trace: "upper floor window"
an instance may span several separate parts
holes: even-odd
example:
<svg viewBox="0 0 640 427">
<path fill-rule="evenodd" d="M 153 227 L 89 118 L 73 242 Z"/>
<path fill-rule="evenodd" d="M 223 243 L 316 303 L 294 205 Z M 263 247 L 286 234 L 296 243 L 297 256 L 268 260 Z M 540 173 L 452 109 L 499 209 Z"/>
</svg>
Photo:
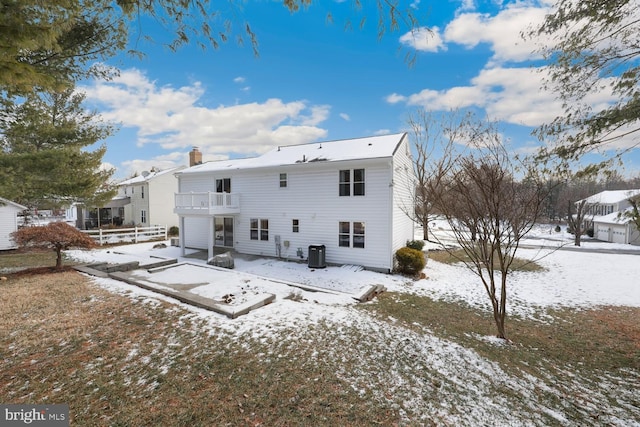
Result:
<svg viewBox="0 0 640 427">
<path fill-rule="evenodd" d="M 297 219 L 293 219 L 292 222 L 292 232 L 297 233 L 299 232 L 299 220 Z"/>
<path fill-rule="evenodd" d="M 365 196 L 365 169 L 356 169 L 352 170 L 339 170 L 339 196 L 349 196 L 353 194 L 355 196 Z"/>
<path fill-rule="evenodd" d="M 229 178 L 226 178 L 222 179 L 216 179 L 216 192 L 219 193 L 230 193 L 231 191 L 231 179 Z"/>
<path fill-rule="evenodd" d="M 365 169 L 353 169 L 353 196 L 365 196 Z"/>
<path fill-rule="evenodd" d="M 279 184 L 280 188 L 284 188 L 287 187 L 287 173 L 280 173 L 279 176 Z"/>
<path fill-rule="evenodd" d="M 143 185 L 141 188 L 141 197 L 143 200 L 145 196 L 144 187 Z"/>
</svg>

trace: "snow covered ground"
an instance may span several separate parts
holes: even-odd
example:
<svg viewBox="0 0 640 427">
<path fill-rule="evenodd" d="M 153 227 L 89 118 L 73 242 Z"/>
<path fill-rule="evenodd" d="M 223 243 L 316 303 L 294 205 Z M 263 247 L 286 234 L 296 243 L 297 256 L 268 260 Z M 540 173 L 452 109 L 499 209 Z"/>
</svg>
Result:
<svg viewBox="0 0 640 427">
<path fill-rule="evenodd" d="M 414 293 L 451 301 L 460 301 L 486 310 L 488 302 L 485 291 L 475 274 L 461 265 L 447 265 L 430 260 L 425 270 L 426 279 L 414 281 L 399 275 L 377 273 L 350 266 L 309 269 L 306 264 L 265 258 L 254 260 L 236 259 L 234 271 L 219 271 L 181 265 L 179 272 L 168 269 L 162 276 L 170 275 L 174 279 L 163 277 L 156 273 L 139 273 L 150 280 L 194 284 L 191 292 L 214 298 L 231 293 L 247 291 L 246 287 L 253 288 L 252 292 L 267 292 L 277 295 L 274 303 L 234 322 L 251 328 L 278 320 L 305 318 L 314 319 L 341 316 L 337 311 L 355 303 L 354 296 L 370 285 L 382 285 L 391 291 Z M 545 269 L 541 272 L 514 272 L 509 282 L 509 315 L 532 316 L 550 307 L 583 307 L 610 305 L 640 307 L 640 247 L 607 243 L 586 239 L 580 251 L 556 250 L 547 248 L 552 242 L 556 247 L 570 244 L 572 236 L 565 233 L 556 233 L 549 227 L 540 227 L 535 230 L 527 244 L 547 247 L 534 249 L 519 249 L 518 257 L 537 260 Z M 68 251 L 66 255 L 84 262 L 126 262 L 136 260 L 142 265 L 150 263 L 159 258 L 176 258 L 180 261 L 205 265 L 204 261 L 191 258 L 181 258 L 179 248 L 169 246 L 161 249 L 152 249 L 157 242 L 86 251 Z M 638 251 L 638 255 L 589 252 L 598 249 L 615 249 L 621 246 Z M 123 286 L 135 293 L 145 292 L 109 279 L 102 279 L 101 285 L 119 289 Z M 287 286 L 287 281 L 328 291 L 315 292 Z M 550 231 L 552 237 L 542 240 Z M 291 301 L 292 293 L 297 301 Z"/>
<path fill-rule="evenodd" d="M 640 409 L 633 391 L 640 382 L 640 373 L 631 370 L 619 375 L 607 374 L 597 383 L 578 377 L 568 365 L 562 380 L 554 372 L 540 372 L 537 376 L 508 374 L 500 365 L 457 343 L 433 336 L 428 330 L 416 331 L 394 322 L 385 322 L 355 308 L 354 295 L 367 285 L 381 284 L 391 291 L 427 295 L 433 298 L 461 302 L 490 310 L 485 292 L 475 275 L 463 266 L 443 264 L 430 260 L 425 269 L 426 279 L 415 281 L 398 275 L 374 273 L 351 266 L 310 269 L 308 265 L 265 258 L 253 260 L 235 259 L 235 270 L 223 272 L 194 266 L 182 266 L 163 277 L 144 272 L 139 274 L 156 282 L 164 280 L 184 284 L 200 295 L 218 298 L 227 290 L 271 293 L 277 296 L 273 303 L 234 319 L 193 307 L 182 306 L 215 329 L 239 337 L 251 337 L 262 342 L 303 342 L 311 325 L 322 323 L 328 326 L 325 339 L 336 349 L 331 358 L 345 361 L 345 366 L 361 366 L 358 371 L 341 370 L 336 374 L 358 391 L 395 406 L 408 424 L 430 423 L 434 420 L 441 425 L 568 425 L 575 422 L 575 412 L 579 413 L 582 425 L 640 426 Z M 517 253 L 519 257 L 536 259 L 546 269 L 540 272 L 514 273 L 509 283 L 509 314 L 545 320 L 545 309 L 557 307 L 590 307 L 605 305 L 640 307 L 640 247 L 623 246 L 627 249 L 638 248 L 638 255 L 590 252 L 617 246 L 587 239 L 581 251 L 554 250 L 549 248 L 523 249 Z M 204 261 L 180 258 L 179 247 L 153 248 L 154 242 L 114 248 L 67 252 L 68 256 L 86 262 L 120 262 L 138 260 L 143 264 L 162 256 L 204 265 Z M 570 243 L 572 236 L 539 226 L 527 241 L 532 245 L 559 246 Z M 157 300 L 167 298 L 116 280 L 93 278 L 100 286 L 138 298 Z M 352 342 L 354 329 L 367 339 L 367 347 Z M 317 292 L 288 286 L 289 281 L 327 291 Z M 426 395 L 438 394 L 438 400 L 422 398 Z M 389 363 L 400 358 L 403 363 Z"/>
</svg>

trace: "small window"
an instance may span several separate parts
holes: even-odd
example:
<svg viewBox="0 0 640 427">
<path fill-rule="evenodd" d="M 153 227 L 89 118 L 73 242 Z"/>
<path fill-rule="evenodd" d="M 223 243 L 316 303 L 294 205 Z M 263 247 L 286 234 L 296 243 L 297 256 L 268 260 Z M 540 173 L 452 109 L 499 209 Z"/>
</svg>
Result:
<svg viewBox="0 0 640 427">
<path fill-rule="evenodd" d="M 279 178 L 279 184 L 280 188 L 286 188 L 287 186 L 287 174 L 285 173 L 280 173 Z"/>
<path fill-rule="evenodd" d="M 365 248 L 365 226 L 364 222 L 353 222 L 353 248 Z"/>
<path fill-rule="evenodd" d="M 297 219 L 293 219 L 292 222 L 292 232 L 297 233 L 299 232 L 299 220 Z"/>
<path fill-rule="evenodd" d="M 268 221 L 267 219 L 261 219 L 260 222 L 260 240 L 264 241 L 268 241 L 268 235 L 269 237 L 268 228 L 269 228 Z"/>
<path fill-rule="evenodd" d="M 141 210 L 141 223 L 145 224 L 147 221 L 147 219 L 146 210 Z"/>
<path fill-rule="evenodd" d="M 142 186 L 141 189 L 141 198 L 144 199 L 145 195 L 144 190 L 144 186 Z"/>
<path fill-rule="evenodd" d="M 340 170 L 339 173 L 339 196 L 350 196 L 350 170 Z"/>
<path fill-rule="evenodd" d="M 365 196 L 365 169 L 353 169 L 353 196 Z"/>
<path fill-rule="evenodd" d="M 339 246 L 342 247 L 350 247 L 350 223 L 348 222 L 340 222 L 339 225 Z"/>
</svg>

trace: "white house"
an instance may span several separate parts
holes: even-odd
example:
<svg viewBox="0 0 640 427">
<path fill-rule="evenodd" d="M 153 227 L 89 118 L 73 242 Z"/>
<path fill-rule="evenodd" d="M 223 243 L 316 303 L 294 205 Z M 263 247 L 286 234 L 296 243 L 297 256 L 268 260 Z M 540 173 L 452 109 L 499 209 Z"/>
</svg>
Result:
<svg viewBox="0 0 640 427">
<path fill-rule="evenodd" d="M 206 249 L 211 258 L 215 248 L 232 249 L 240 253 L 300 260 L 308 259 L 310 247 L 314 257 L 319 256 L 327 263 L 359 265 L 370 269 L 389 271 L 393 269 L 394 252 L 414 237 L 414 224 L 405 212 L 412 209 L 414 181 L 412 160 L 407 134 L 400 134 L 277 147 L 259 157 L 203 163 L 178 172 L 179 191 L 175 196 L 175 210 L 180 222 L 180 245 L 184 254 L 186 248 Z"/>
<path fill-rule="evenodd" d="M 592 222 L 594 233 L 594 238 L 604 241 L 627 244 L 640 244 L 640 232 L 631 220 L 622 214 L 632 207 L 628 199 L 640 195 L 640 189 L 634 189 L 632 190 L 626 190 L 604 191 L 591 196 L 585 199 L 587 208 L 587 213 L 586 217 Z"/>
<path fill-rule="evenodd" d="M 178 189 L 178 183 L 175 173 L 185 168 L 185 166 L 170 169 L 146 171 L 138 176 L 124 180 L 117 184 L 118 192 L 116 196 L 103 206 L 99 208 L 85 209 L 79 219 L 78 228 L 92 228 L 102 226 L 106 224 L 123 225 L 135 225 L 147 227 L 154 225 L 178 226 L 178 218 L 174 211 L 174 196 Z"/>
<path fill-rule="evenodd" d="M 16 246 L 12 238 L 11 240 L 10 234 L 18 230 L 18 214 L 28 208 L 0 197 L 0 250 L 14 249 Z"/>
<path fill-rule="evenodd" d="M 116 200 L 124 200 L 128 202 L 123 205 L 124 223 L 145 226 L 155 225 L 178 226 L 178 218 L 174 211 L 174 195 L 178 190 L 178 183 L 175 173 L 185 168 L 185 166 L 158 171 L 144 172 L 140 175 L 118 183 L 119 190 Z"/>
</svg>

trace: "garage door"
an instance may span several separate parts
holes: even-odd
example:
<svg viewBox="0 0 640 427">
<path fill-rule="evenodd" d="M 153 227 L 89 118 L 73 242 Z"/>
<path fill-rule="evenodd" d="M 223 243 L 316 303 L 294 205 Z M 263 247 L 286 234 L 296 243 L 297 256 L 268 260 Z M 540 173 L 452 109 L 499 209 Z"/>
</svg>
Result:
<svg viewBox="0 0 640 427">
<path fill-rule="evenodd" d="M 615 243 L 626 243 L 625 240 L 626 235 L 624 226 L 616 226 L 612 227 L 612 241 Z"/>
<path fill-rule="evenodd" d="M 595 238 L 599 240 L 606 241 L 610 240 L 609 239 L 609 228 L 608 226 L 596 225 Z"/>
</svg>

